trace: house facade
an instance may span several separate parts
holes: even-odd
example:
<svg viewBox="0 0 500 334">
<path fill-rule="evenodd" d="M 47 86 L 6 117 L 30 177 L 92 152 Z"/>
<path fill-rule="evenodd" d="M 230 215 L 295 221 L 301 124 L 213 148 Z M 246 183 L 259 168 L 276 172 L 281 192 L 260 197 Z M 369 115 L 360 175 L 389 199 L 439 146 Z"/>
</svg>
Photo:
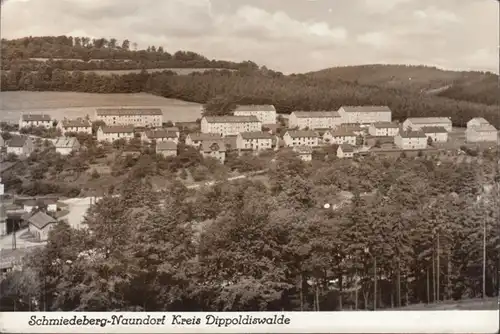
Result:
<svg viewBox="0 0 500 334">
<path fill-rule="evenodd" d="M 98 129 L 97 134 L 97 140 L 99 141 L 112 142 L 121 139 L 129 140 L 134 138 L 134 127 L 130 125 L 128 126 L 103 126 Z"/>
<path fill-rule="evenodd" d="M 352 132 L 348 131 L 336 130 L 332 130 L 330 131 L 326 131 L 323 135 L 323 143 L 327 145 L 335 144 L 342 145 L 340 144 L 345 144 L 356 145 L 356 141 L 357 135 Z"/>
<path fill-rule="evenodd" d="M 35 149 L 35 146 L 32 139 L 30 137 L 26 136 L 14 136 L 8 141 L 7 142 L 7 148 L 6 150 L 7 154 L 11 153 L 15 154 L 19 156 L 27 156 L 31 154 Z"/>
<path fill-rule="evenodd" d="M 214 140 L 221 139 L 223 138 L 219 135 L 221 134 L 207 133 L 191 133 L 186 136 L 185 140 L 185 144 L 191 146 L 193 146 L 199 148 L 204 140 Z"/>
<path fill-rule="evenodd" d="M 218 134 L 222 137 L 232 135 L 236 135 L 241 132 L 254 132 L 261 131 L 262 127 L 262 122 L 255 116 L 210 116 L 206 117 L 203 117 L 201 121 L 201 133 L 214 133 Z"/>
<path fill-rule="evenodd" d="M 54 140 L 54 144 L 56 151 L 62 155 L 69 155 L 71 152 L 79 150 L 81 146 L 77 138 L 73 137 L 61 137 Z"/>
<path fill-rule="evenodd" d="M 294 149 L 293 150 L 298 156 L 302 161 L 308 162 L 312 160 L 312 153 L 313 151 L 312 147 L 306 146 L 296 146 L 292 148 Z"/>
<path fill-rule="evenodd" d="M 29 228 L 29 232 L 39 241 L 47 241 L 49 233 L 57 223 L 56 219 L 50 216 L 45 213 L 40 211 L 32 215 L 27 220 Z"/>
<path fill-rule="evenodd" d="M 141 140 L 148 143 L 152 142 L 153 140 L 157 143 L 161 142 L 170 141 L 174 142 L 177 146 L 179 139 L 179 137 L 176 132 L 172 132 L 165 130 L 161 129 L 163 130 L 157 130 L 147 131 L 143 132 L 141 136 Z"/>
<path fill-rule="evenodd" d="M 342 158 L 352 158 L 354 155 L 354 147 L 348 144 L 340 144 L 337 150 L 337 157 Z"/>
<path fill-rule="evenodd" d="M 274 105 L 238 105 L 234 111 L 234 116 L 255 116 L 263 124 L 276 124 L 276 110 Z"/>
<path fill-rule="evenodd" d="M 431 138 L 432 142 L 439 143 L 444 143 L 448 141 L 448 131 L 443 127 L 422 127 L 421 130 L 425 134 L 427 138 Z"/>
<path fill-rule="evenodd" d="M 239 133 L 236 139 L 236 148 L 240 150 L 252 150 L 256 151 L 268 149 L 272 149 L 272 135 L 267 132 L 263 132 L 245 132 Z"/>
<path fill-rule="evenodd" d="M 392 122 L 392 113 L 391 109 L 387 106 L 343 106 L 339 108 L 338 113 L 342 119 L 342 123 L 347 124 L 360 124 L 367 125 L 380 122 Z"/>
<path fill-rule="evenodd" d="M 138 127 L 149 127 L 158 128 L 162 126 L 163 120 L 163 114 L 161 109 L 155 108 L 98 108 L 96 111 L 96 119 L 104 122 L 107 126 L 122 125 L 132 125 Z"/>
<path fill-rule="evenodd" d="M 219 139 L 221 140 L 206 140 L 202 142 L 200 149 L 201 149 L 201 153 L 203 157 L 211 157 L 217 159 L 222 164 L 224 164 L 226 156 L 226 149 L 225 144 L 223 139 Z"/>
<path fill-rule="evenodd" d="M 395 145 L 401 149 L 406 150 L 424 149 L 427 148 L 427 137 L 424 132 L 420 130 L 414 131 L 410 130 L 406 131 L 401 131 L 395 136 L 394 141 Z"/>
<path fill-rule="evenodd" d="M 295 111 L 290 114 L 288 127 L 292 128 L 305 129 L 334 129 L 342 123 L 342 119 L 337 111 L 313 111 L 309 112 L 299 111 Z"/>
<path fill-rule="evenodd" d="M 319 137 L 317 133 L 311 130 L 288 130 L 283 137 L 284 142 L 286 147 L 305 146 L 314 147 L 319 146 Z"/>
<path fill-rule="evenodd" d="M 483 118 L 473 118 L 467 123 L 466 136 L 466 140 L 468 143 L 489 142 L 498 142 L 498 132 L 496 128 Z"/>
<path fill-rule="evenodd" d="M 378 122 L 370 125 L 368 132 L 371 136 L 377 136 L 381 137 L 384 136 L 389 136 L 393 137 L 397 135 L 399 131 L 399 125 L 395 123 L 391 122 Z"/>
<path fill-rule="evenodd" d="M 161 155 L 164 157 L 173 157 L 177 156 L 177 145 L 178 144 L 173 141 L 161 141 L 163 142 L 158 142 L 157 141 L 155 151 L 156 149 L 156 153 Z"/>
<path fill-rule="evenodd" d="M 424 127 L 442 127 L 446 129 L 446 131 L 451 132 L 452 130 L 452 123 L 451 118 L 447 117 L 417 117 L 413 118 L 409 118 L 405 120 L 402 124 L 403 130 L 407 131 L 410 129 L 414 130 L 418 130 Z"/>
<path fill-rule="evenodd" d="M 80 119 L 70 120 L 66 119 L 64 120 L 63 120 L 57 124 L 57 128 L 61 130 L 62 135 L 65 135 L 67 133 L 81 133 L 92 134 L 92 126 L 90 120 Z"/>
<path fill-rule="evenodd" d="M 23 114 L 20 116 L 19 125 L 19 129 L 23 128 L 36 127 L 43 127 L 48 129 L 53 127 L 53 121 L 49 115 L 45 114 Z"/>
</svg>

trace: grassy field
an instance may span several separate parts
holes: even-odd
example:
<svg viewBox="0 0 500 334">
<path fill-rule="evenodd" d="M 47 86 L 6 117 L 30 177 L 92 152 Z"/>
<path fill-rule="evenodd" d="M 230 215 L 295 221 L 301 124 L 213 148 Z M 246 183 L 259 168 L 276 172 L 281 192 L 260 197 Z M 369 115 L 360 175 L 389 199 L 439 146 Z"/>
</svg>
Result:
<svg viewBox="0 0 500 334">
<path fill-rule="evenodd" d="M 39 92 L 18 91 L 14 92 L 0 92 L 0 121 L 14 122 L 18 122 L 21 113 L 46 113 L 59 120 L 65 117 L 70 118 L 84 117 L 88 115 L 92 118 L 97 107 L 153 107 L 162 109 L 164 117 L 164 121 L 170 120 L 174 121 L 193 121 L 201 116 L 201 105 L 196 103 L 187 102 L 173 99 L 168 99 L 144 93 L 130 94 L 99 94 L 67 92 Z"/>
</svg>

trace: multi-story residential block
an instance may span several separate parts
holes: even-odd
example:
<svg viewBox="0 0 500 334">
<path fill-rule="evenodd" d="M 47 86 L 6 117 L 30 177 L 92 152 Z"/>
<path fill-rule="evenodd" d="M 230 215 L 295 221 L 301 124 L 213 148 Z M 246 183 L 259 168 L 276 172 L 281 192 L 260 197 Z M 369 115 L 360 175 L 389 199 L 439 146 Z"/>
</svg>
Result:
<svg viewBox="0 0 500 334">
<path fill-rule="evenodd" d="M 267 132 L 243 132 L 239 133 L 236 139 L 236 145 L 237 149 L 242 150 L 252 150 L 256 151 L 268 149 L 272 149 L 272 135 Z"/>
<path fill-rule="evenodd" d="M 186 136 L 185 140 L 185 144 L 191 146 L 193 146 L 199 148 L 201 145 L 203 141 L 209 140 L 213 140 L 222 139 L 222 138 L 220 134 L 212 133 L 191 133 Z"/>
<path fill-rule="evenodd" d="M 276 124 L 276 108 L 272 105 L 240 105 L 236 107 L 234 112 L 234 116 L 253 116 L 257 117 L 259 121 L 263 124 Z"/>
<path fill-rule="evenodd" d="M 76 137 L 61 137 L 54 140 L 54 144 L 56 151 L 62 155 L 68 155 L 72 152 L 77 151 L 80 149 L 80 144 Z"/>
<path fill-rule="evenodd" d="M 236 135 L 241 132 L 252 132 L 261 131 L 262 127 L 262 122 L 255 116 L 210 116 L 206 117 L 203 117 L 201 121 L 201 133 L 216 133 L 222 136 Z"/>
<path fill-rule="evenodd" d="M 168 140 L 166 141 L 158 142 L 156 143 L 156 147 L 155 149 L 157 154 L 163 155 L 165 157 L 173 157 L 177 156 L 177 145 L 178 144 L 173 141 Z"/>
<path fill-rule="evenodd" d="M 161 109 L 155 108 L 98 108 L 96 111 L 96 120 L 103 121 L 107 126 L 120 125 L 132 125 L 138 127 L 161 127 L 163 122 L 163 114 Z"/>
<path fill-rule="evenodd" d="M 352 158 L 354 155 L 354 147 L 349 144 L 342 144 L 338 146 L 337 151 L 337 157 L 342 158 Z"/>
<path fill-rule="evenodd" d="M 404 150 L 408 150 L 425 149 L 427 146 L 427 137 L 423 131 L 419 130 L 401 130 L 394 138 L 395 145 Z"/>
<path fill-rule="evenodd" d="M 452 132 L 452 123 L 451 118 L 447 117 L 413 117 L 411 118 L 407 118 L 402 124 L 403 130 L 406 131 L 410 129 L 414 130 L 418 130 L 424 127 L 444 127 L 448 132 Z"/>
<path fill-rule="evenodd" d="M 211 157 L 216 159 L 220 161 L 219 162 L 223 164 L 225 162 L 226 154 L 226 146 L 224 141 L 222 138 L 218 140 L 207 140 L 202 142 L 201 146 L 201 150 L 200 150 L 203 157 Z"/>
<path fill-rule="evenodd" d="M 92 126 L 90 121 L 88 120 L 83 119 L 79 119 L 71 120 L 65 119 L 61 121 L 57 124 L 57 128 L 61 131 L 62 135 L 65 135 L 67 133 L 83 133 L 92 134 Z"/>
<path fill-rule="evenodd" d="M 421 130 L 425 134 L 427 138 L 431 138 L 432 142 L 439 143 L 443 143 L 448 141 L 448 132 L 444 127 L 440 126 L 441 127 L 422 127 Z"/>
<path fill-rule="evenodd" d="M 157 142 L 156 143 L 160 142 L 171 141 L 175 143 L 177 146 L 179 139 L 178 135 L 174 132 L 172 132 L 165 130 L 150 130 L 152 131 L 148 131 L 142 132 L 141 139 L 143 141 L 149 143 L 153 141 Z"/>
<path fill-rule="evenodd" d="M 39 127 L 43 127 L 48 129 L 53 127 L 53 121 L 49 115 L 45 114 L 22 114 L 19 121 L 19 128 Z"/>
<path fill-rule="evenodd" d="M 134 126 L 129 125 L 127 126 L 103 126 L 98 129 L 97 134 L 97 140 L 100 141 L 112 142 L 121 139 L 129 140 L 134 138 Z"/>
<path fill-rule="evenodd" d="M 308 112 L 302 111 L 295 111 L 290 114 L 288 127 L 292 128 L 305 129 L 334 129 L 342 123 L 342 119 L 337 111 L 312 111 Z"/>
<path fill-rule="evenodd" d="M 489 142 L 498 142 L 498 132 L 496 128 L 483 118 L 473 118 L 467 123 L 466 136 L 466 140 L 468 143 Z"/>
<path fill-rule="evenodd" d="M 338 130 L 336 130 L 326 131 L 323 135 L 323 143 L 328 145 L 335 144 L 342 145 L 340 144 L 345 144 L 356 145 L 356 141 L 357 135 L 350 131 L 345 131 L 341 129 Z"/>
<path fill-rule="evenodd" d="M 290 147 L 301 146 L 305 146 L 314 147 L 319 146 L 319 135 L 315 131 L 309 130 L 289 130 L 284 134 L 283 139 L 285 146 Z"/>
<path fill-rule="evenodd" d="M 312 147 L 308 146 L 295 146 L 294 148 L 293 146 L 293 151 L 297 154 L 300 159 L 307 162 L 312 160 L 312 154 L 313 150 Z"/>
<path fill-rule="evenodd" d="M 391 109 L 387 106 L 343 106 L 339 108 L 338 112 L 342 119 L 342 123 L 347 124 L 355 124 L 368 125 L 379 122 L 392 122 L 392 113 Z"/>
<path fill-rule="evenodd" d="M 373 136 L 390 136 L 392 137 L 396 136 L 399 131 L 399 126 L 397 123 L 389 122 L 379 122 L 371 124 L 368 130 L 369 134 Z"/>
<path fill-rule="evenodd" d="M 8 140 L 6 144 L 7 148 L 7 154 L 11 153 L 15 154 L 19 156 L 28 156 L 35 150 L 35 146 L 31 138 L 27 136 L 14 136 L 9 140 Z"/>
</svg>

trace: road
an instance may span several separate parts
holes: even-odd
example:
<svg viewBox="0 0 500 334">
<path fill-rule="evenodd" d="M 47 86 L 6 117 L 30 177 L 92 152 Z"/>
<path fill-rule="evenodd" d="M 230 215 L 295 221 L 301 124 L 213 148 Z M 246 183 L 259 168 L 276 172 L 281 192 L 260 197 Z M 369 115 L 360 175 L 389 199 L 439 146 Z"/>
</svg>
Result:
<svg viewBox="0 0 500 334">
<path fill-rule="evenodd" d="M 26 237 L 29 232 L 28 233 L 28 228 L 26 228 L 16 232 L 16 248 L 26 248 L 40 246 L 45 244 L 45 242 L 35 242 L 31 241 L 29 240 L 31 239 Z M 13 236 L 14 235 L 10 234 L 9 235 L 1 237 L 0 240 L 0 249 L 11 249 L 13 245 Z"/>
</svg>

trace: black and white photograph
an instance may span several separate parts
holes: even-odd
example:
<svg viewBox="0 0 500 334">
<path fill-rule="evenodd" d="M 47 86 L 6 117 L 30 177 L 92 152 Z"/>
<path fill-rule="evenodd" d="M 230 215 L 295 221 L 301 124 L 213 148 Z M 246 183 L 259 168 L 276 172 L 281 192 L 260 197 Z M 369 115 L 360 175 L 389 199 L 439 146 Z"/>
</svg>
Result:
<svg viewBox="0 0 500 334">
<path fill-rule="evenodd" d="M 287 312 L 441 311 L 498 311 L 500 256 L 500 167 L 499 2 L 494 0 L 103 0 L 3 0 L 1 7 L 0 156 L 0 312 L 179 312 L 212 312 L 273 312 L 278 316 Z"/>
</svg>

